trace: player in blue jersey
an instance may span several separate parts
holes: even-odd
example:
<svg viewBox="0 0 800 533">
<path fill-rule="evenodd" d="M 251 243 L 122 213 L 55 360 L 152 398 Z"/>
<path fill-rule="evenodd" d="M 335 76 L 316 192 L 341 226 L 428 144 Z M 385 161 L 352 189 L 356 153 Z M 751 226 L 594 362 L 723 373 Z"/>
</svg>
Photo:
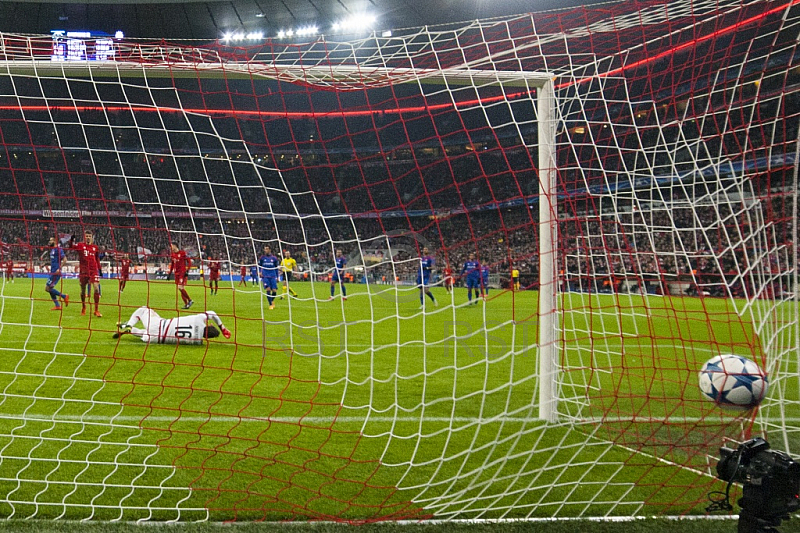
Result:
<svg viewBox="0 0 800 533">
<path fill-rule="evenodd" d="M 329 300 L 333 300 L 335 291 L 335 287 L 337 283 L 341 286 L 342 300 L 347 300 L 346 293 L 346 287 L 344 283 L 344 272 L 348 261 L 342 252 L 343 251 L 336 249 L 335 267 L 331 276 L 330 289 L 330 295 Z"/>
<path fill-rule="evenodd" d="M 424 307 L 424 295 L 427 294 L 433 302 L 435 306 L 439 305 L 428 287 L 431 281 L 434 265 L 435 267 L 435 259 L 430 255 L 427 247 L 423 247 L 422 256 L 420 259 L 420 269 L 417 276 L 416 282 L 420 290 L 420 305 Z"/>
<path fill-rule="evenodd" d="M 251 281 L 253 286 L 257 286 L 258 282 L 258 267 L 256 266 L 251 266 L 250 271 L 250 275 Z"/>
<path fill-rule="evenodd" d="M 259 266 L 261 270 L 261 275 L 263 286 L 267 293 L 267 297 L 269 305 L 269 309 L 274 309 L 274 300 L 277 295 L 277 287 L 280 261 L 273 255 L 269 246 L 265 246 L 263 250 L 263 254 L 259 259 Z"/>
<path fill-rule="evenodd" d="M 61 301 L 63 301 L 64 307 L 68 306 L 69 300 L 69 296 L 58 291 L 56 287 L 61 277 L 61 268 L 66 256 L 65 252 L 58 241 L 55 237 L 51 237 L 48 243 L 49 249 L 48 254 L 50 262 L 50 268 L 49 277 L 45 289 L 49 293 L 54 305 L 53 310 L 61 310 Z"/>
<path fill-rule="evenodd" d="M 475 258 L 475 253 L 470 253 L 467 261 L 465 262 L 461 272 L 462 277 L 466 276 L 466 286 L 468 290 L 468 299 L 471 305 L 472 303 L 472 293 L 474 288 L 476 301 L 473 303 L 477 303 L 480 287 L 481 278 L 480 269 L 480 263 Z"/>
<path fill-rule="evenodd" d="M 481 295 L 485 300 L 488 295 L 489 291 L 489 278 L 490 270 L 488 265 L 484 265 L 482 264 L 480 268 L 481 280 Z"/>
</svg>

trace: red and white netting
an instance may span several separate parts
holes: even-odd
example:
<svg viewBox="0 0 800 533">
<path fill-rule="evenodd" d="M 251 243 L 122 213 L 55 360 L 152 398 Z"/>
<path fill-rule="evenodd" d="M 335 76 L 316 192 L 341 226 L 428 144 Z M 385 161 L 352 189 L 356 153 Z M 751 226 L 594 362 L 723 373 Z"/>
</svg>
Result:
<svg viewBox="0 0 800 533">
<path fill-rule="evenodd" d="M 797 292 L 797 142 L 800 113 L 799 1 L 680 0 L 618 3 L 338 42 L 187 45 L 169 42 L 117 41 L 99 57 L 93 40 L 0 34 L 0 250 L 18 276 L 0 292 L 0 516 L 118 519 L 316 519 L 358 521 L 410 518 L 535 518 L 702 513 L 718 446 L 757 433 L 788 453 L 800 453 Z M 199 258 L 210 253 L 224 263 L 220 295 L 194 280 L 187 287 L 198 309 L 215 309 L 236 334 L 230 341 L 216 339 L 201 347 L 139 345 L 111 338 L 116 322 L 144 303 L 176 317 L 173 284 L 162 279 L 170 242 Z M 50 236 L 79 236 L 89 228 L 103 247 L 110 275 L 124 253 L 134 259 L 132 282 L 123 294 L 105 280 L 101 317 L 81 318 L 75 305 L 49 316 L 42 256 Z M 768 372 L 771 391 L 758 411 L 729 414 L 700 399 L 696 375 L 704 361 L 722 353 L 747 355 Z M 249 274 L 266 244 L 297 259 L 297 298 L 280 300 L 275 310 Z M 445 291 L 446 267 L 458 276 L 471 253 L 488 268 L 489 297 L 469 306 L 465 287 Z M 424 246 L 437 261 L 432 284 L 438 307 L 427 296 L 421 309 L 415 279 Z M 331 303 L 328 284 L 338 248 L 348 259 L 346 302 L 337 281 Z M 539 188 L 545 168 L 556 177 L 552 188 Z M 69 278 L 62 287 L 77 301 L 78 283 Z"/>
</svg>

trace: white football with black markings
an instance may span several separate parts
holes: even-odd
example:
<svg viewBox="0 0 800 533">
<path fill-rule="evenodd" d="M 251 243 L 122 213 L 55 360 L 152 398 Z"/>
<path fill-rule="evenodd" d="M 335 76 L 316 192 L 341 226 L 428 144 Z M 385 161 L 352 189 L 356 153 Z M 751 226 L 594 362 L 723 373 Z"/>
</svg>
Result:
<svg viewBox="0 0 800 533">
<path fill-rule="evenodd" d="M 768 388 L 768 380 L 766 374 L 756 363 L 745 357 L 731 354 L 724 354 L 712 358 L 704 364 L 699 374 L 699 385 L 704 398 L 724 409 L 745 411 L 758 406 L 766 395 Z"/>
</svg>

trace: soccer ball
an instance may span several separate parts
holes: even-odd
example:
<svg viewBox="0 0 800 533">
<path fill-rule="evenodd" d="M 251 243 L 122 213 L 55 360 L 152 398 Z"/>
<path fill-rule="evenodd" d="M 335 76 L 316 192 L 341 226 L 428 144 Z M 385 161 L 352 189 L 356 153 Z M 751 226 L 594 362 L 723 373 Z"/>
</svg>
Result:
<svg viewBox="0 0 800 533">
<path fill-rule="evenodd" d="M 724 409 L 744 411 L 756 407 L 766 395 L 768 387 L 767 376 L 757 364 L 747 358 L 736 355 L 726 354 L 714 357 L 704 364 L 699 374 L 699 385 L 705 399 L 712 401 Z"/>
</svg>

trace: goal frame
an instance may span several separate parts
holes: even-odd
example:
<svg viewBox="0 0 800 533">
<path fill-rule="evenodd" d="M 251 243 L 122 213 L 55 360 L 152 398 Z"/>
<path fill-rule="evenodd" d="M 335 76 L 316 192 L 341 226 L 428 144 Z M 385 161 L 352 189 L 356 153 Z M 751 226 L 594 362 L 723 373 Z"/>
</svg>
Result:
<svg viewBox="0 0 800 533">
<path fill-rule="evenodd" d="M 185 49 L 178 47 L 133 45 L 127 55 L 141 60 L 88 61 L 0 60 L 0 69 L 12 73 L 40 75 L 54 74 L 78 77 L 100 75 L 109 70 L 120 76 L 138 76 L 145 68 L 149 71 L 164 71 L 165 75 L 180 77 L 181 72 L 209 76 L 216 72 L 224 73 L 226 77 L 255 77 L 280 80 L 290 83 L 322 78 L 345 86 L 359 80 L 372 79 L 384 80 L 383 84 L 422 82 L 472 84 L 479 80 L 484 85 L 493 82 L 507 85 L 520 84 L 536 90 L 538 153 L 538 224 L 539 232 L 538 251 L 540 259 L 538 305 L 538 417 L 542 421 L 554 423 L 558 420 L 559 371 L 558 364 L 558 283 L 557 224 L 558 220 L 556 136 L 557 113 L 555 89 L 556 74 L 548 72 L 535 72 L 462 68 L 432 69 L 375 67 L 367 66 L 304 67 L 300 69 L 292 65 L 257 63 L 250 61 L 223 61 L 219 54 L 206 50 L 195 49 L 199 55 L 186 61 Z M 212 55 L 204 58 L 204 51 Z"/>
</svg>

